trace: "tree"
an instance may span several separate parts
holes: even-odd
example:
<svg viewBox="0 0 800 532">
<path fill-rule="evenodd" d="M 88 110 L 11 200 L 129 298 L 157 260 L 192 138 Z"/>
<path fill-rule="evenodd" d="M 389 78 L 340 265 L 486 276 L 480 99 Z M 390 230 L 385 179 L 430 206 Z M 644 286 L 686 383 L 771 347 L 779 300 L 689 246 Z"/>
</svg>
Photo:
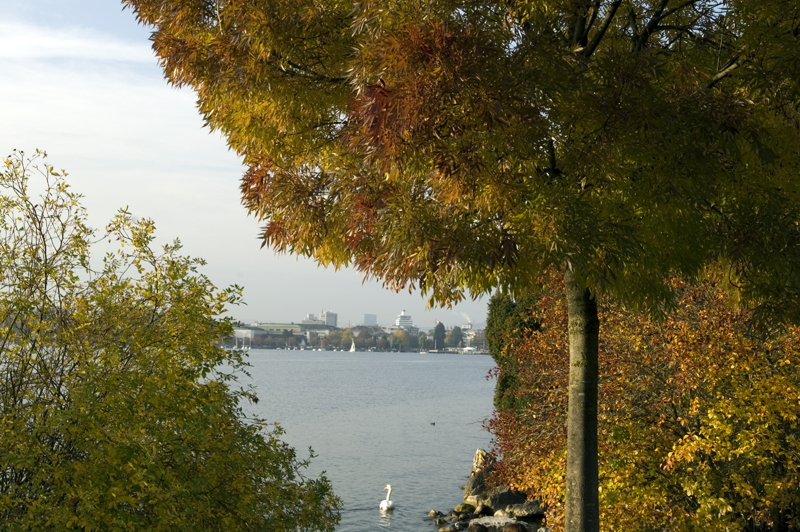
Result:
<svg viewBox="0 0 800 532">
<path fill-rule="evenodd" d="M 386 350 L 389 346 L 388 335 L 384 334 L 382 334 L 376 338 L 376 348 L 380 350 Z"/>
<path fill-rule="evenodd" d="M 518 364 L 514 348 L 528 333 L 539 329 L 539 324 L 531 314 L 535 304 L 535 298 L 530 295 L 522 297 L 517 300 L 508 295 L 496 294 L 491 297 L 488 305 L 486 335 L 489 352 L 497 365 L 502 371 L 496 372 L 497 382 L 495 388 L 494 405 L 497 410 L 507 410 L 516 408 L 518 389 L 521 385 L 517 382 Z"/>
<path fill-rule="evenodd" d="M 437 322 L 437 323 L 434 329 L 433 340 L 435 350 L 443 349 L 445 345 L 446 336 L 446 332 L 445 327 L 442 322 Z"/>
<path fill-rule="evenodd" d="M 328 345 L 333 345 L 331 346 L 338 347 L 342 345 L 343 330 L 332 330 L 326 337 L 327 342 L 328 340 Z"/>
<path fill-rule="evenodd" d="M 406 333 L 407 343 L 407 347 L 413 350 L 419 350 L 421 344 L 419 342 L 419 336 L 414 334 L 410 334 Z"/>
<path fill-rule="evenodd" d="M 361 348 L 368 349 L 374 346 L 375 343 L 371 334 L 367 329 L 361 329 L 358 334 L 357 338 L 356 345 Z"/>
<path fill-rule="evenodd" d="M 796 478 L 800 471 L 798 431 L 800 376 L 796 370 L 800 355 L 800 335 L 796 325 L 760 341 L 748 331 L 749 312 L 734 309 L 721 275 L 714 273 L 708 281 L 691 284 L 679 279 L 669 280 L 677 295 L 676 309 L 663 321 L 611 301 L 600 301 L 600 320 L 607 332 L 600 345 L 601 393 L 605 400 L 601 406 L 599 431 L 601 494 L 601 518 L 609 530 L 686 532 L 699 529 L 757 532 L 784 532 L 800 529 L 800 520 L 795 509 L 800 501 Z M 507 391 L 516 401 L 511 407 L 499 406 L 490 424 L 501 460 L 496 467 L 502 481 L 547 500 L 549 527 L 559 531 L 564 525 L 564 487 L 568 372 L 564 362 L 569 355 L 565 327 L 568 318 L 556 277 L 556 289 L 547 285 L 534 305 L 526 309 L 542 326 L 528 330 L 506 345 L 499 375 L 511 370 L 516 382 Z"/>
<path fill-rule="evenodd" d="M 399 330 L 394 332 L 392 338 L 394 338 L 394 342 L 392 344 L 393 347 L 397 346 L 396 347 L 401 350 L 406 350 L 409 345 L 409 340 L 408 336 L 405 331 Z"/>
<path fill-rule="evenodd" d="M 461 346 L 463 339 L 463 334 L 460 327 L 454 326 L 447 334 L 445 340 L 445 346 L 452 347 L 456 348 Z"/>
<path fill-rule="evenodd" d="M 294 338 L 294 335 L 292 331 L 288 329 L 283 329 L 281 336 L 283 340 L 284 346 L 288 346 L 290 341 L 290 340 Z"/>
<path fill-rule="evenodd" d="M 421 332 L 418 336 L 418 345 L 420 349 L 420 351 L 423 351 L 429 349 L 429 343 L 428 339 L 427 334 Z"/>
<path fill-rule="evenodd" d="M 437 0 L 421 3 L 296 2 L 270 6 L 239 0 L 124 0 L 142 22 L 154 25 L 153 46 L 171 83 L 196 89 L 199 109 L 210 128 L 221 131 L 248 167 L 240 189 L 248 212 L 264 221 L 263 244 L 338 267 L 350 264 L 394 289 L 419 288 L 434 305 L 499 290 L 516 296 L 531 291 L 540 273 L 552 265 L 564 269 L 570 316 L 571 396 L 567 492 L 569 532 L 598 530 L 596 437 L 598 321 L 595 296 L 601 292 L 657 312 L 670 309 L 675 297 L 663 279 L 673 274 L 697 277 L 709 262 L 725 263 L 744 303 L 759 307 L 754 317 L 769 324 L 800 319 L 800 257 L 792 251 L 798 244 L 798 168 L 800 72 L 794 53 L 799 6 L 790 0 L 546 0 L 534 2 L 466 2 Z"/>
<path fill-rule="evenodd" d="M 4 231 L 0 240 L 0 328 L 0 520 L 8 530 L 334 530 L 339 502 L 324 476 L 311 480 L 302 475 L 308 462 L 297 458 L 295 450 L 280 441 L 281 429 L 258 419 L 245 420 L 240 403 L 253 393 L 236 387 L 235 377 L 245 364 L 239 351 L 224 351 L 216 341 L 232 334 L 231 320 L 220 318 L 226 306 L 241 300 L 238 286 L 219 291 L 197 269 L 204 262 L 179 255 L 179 243 L 153 250 L 154 226 L 150 220 L 133 221 L 124 210 L 111 221 L 104 235 L 89 229 L 79 196 L 69 190 L 61 175 L 38 153 L 31 162 L 20 154 L 7 158 L 0 179 L 0 222 Z M 100 237 L 119 242 L 117 253 L 106 255 L 98 271 L 91 268 L 90 247 Z M 44 190 L 37 198 L 31 190 Z"/>
<path fill-rule="evenodd" d="M 480 330 L 475 333 L 473 340 L 473 347 L 480 350 L 486 350 L 488 346 L 487 345 L 486 334 L 484 330 Z"/>
<path fill-rule="evenodd" d="M 351 329 L 347 328 L 342 331 L 341 343 L 342 347 L 349 348 L 353 342 L 355 337 Z"/>
</svg>

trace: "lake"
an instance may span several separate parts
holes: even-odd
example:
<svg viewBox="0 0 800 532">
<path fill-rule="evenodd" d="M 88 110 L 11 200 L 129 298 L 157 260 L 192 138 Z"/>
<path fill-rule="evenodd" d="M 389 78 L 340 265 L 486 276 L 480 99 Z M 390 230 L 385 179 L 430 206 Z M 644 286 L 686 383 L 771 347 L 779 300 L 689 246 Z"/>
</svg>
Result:
<svg viewBox="0 0 800 532">
<path fill-rule="evenodd" d="M 302 458 L 311 446 L 316 454 L 309 471 L 314 476 L 324 470 L 332 483 L 336 494 L 343 499 L 342 520 L 336 532 L 364 532 L 387 529 L 396 532 L 425 532 L 437 529 L 426 515 L 432 509 L 446 511 L 463 501 L 460 486 L 465 484 L 476 448 L 488 449 L 491 437 L 481 426 L 491 412 L 495 380 L 486 380 L 487 371 L 495 365 L 488 355 L 419 354 L 415 353 L 364 353 L 259 350 L 249 350 L 250 373 L 259 399 L 258 404 L 246 407 L 255 415 L 280 424 L 286 432 L 282 439 L 296 448 Z M 378 507 L 386 493 L 382 487 L 392 484 L 392 497 L 397 509 L 383 515 Z"/>
</svg>

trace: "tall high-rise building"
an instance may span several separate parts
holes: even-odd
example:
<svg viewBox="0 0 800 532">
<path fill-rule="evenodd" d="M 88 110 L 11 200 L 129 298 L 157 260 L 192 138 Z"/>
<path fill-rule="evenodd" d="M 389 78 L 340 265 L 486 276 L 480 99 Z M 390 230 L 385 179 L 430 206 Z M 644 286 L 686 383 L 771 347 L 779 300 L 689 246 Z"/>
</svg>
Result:
<svg viewBox="0 0 800 532">
<path fill-rule="evenodd" d="M 328 326 L 337 327 L 337 323 L 338 315 L 330 311 L 322 312 L 319 317 L 324 324 Z"/>
<path fill-rule="evenodd" d="M 362 317 L 361 323 L 365 326 L 372 326 L 377 325 L 377 316 L 374 314 L 363 314 Z"/>
</svg>

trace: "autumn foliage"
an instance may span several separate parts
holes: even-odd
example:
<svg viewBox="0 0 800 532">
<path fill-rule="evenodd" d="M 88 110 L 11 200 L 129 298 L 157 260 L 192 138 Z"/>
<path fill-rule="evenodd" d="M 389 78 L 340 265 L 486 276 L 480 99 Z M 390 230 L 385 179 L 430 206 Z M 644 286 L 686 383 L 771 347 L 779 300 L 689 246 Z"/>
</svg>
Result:
<svg viewBox="0 0 800 532">
<path fill-rule="evenodd" d="M 281 427 L 246 415 L 243 406 L 254 397 L 252 390 L 236 384 L 246 365 L 242 352 L 221 349 L 219 339 L 232 334 L 232 320 L 224 316 L 227 306 L 241 302 L 240 287 L 218 289 L 199 270 L 205 262 L 181 255 L 179 242 L 156 247 L 154 222 L 147 219 L 133 221 L 129 213 L 120 210 L 103 232 L 89 228 L 81 199 L 39 151 L 32 160 L 17 152 L 0 166 L 0 474 L 0 531 L 253 532 L 333 531 L 339 520 L 339 501 L 326 477 L 306 477 L 307 461 L 281 439 Z M 112 251 L 99 261 L 90 254 L 94 243 L 108 239 Z"/>
<path fill-rule="evenodd" d="M 764 339 L 749 335 L 748 313 L 734 308 L 723 286 L 710 279 L 694 285 L 672 280 L 677 295 L 676 310 L 661 321 L 616 304 L 601 304 L 599 452 L 601 520 L 606 530 L 633 531 L 767 531 L 798 530 L 800 454 L 800 373 L 800 331 L 795 326 Z M 501 456 L 499 479 L 548 502 L 548 526 L 560 531 L 563 519 L 568 363 L 566 304 L 560 287 L 564 284 L 550 278 L 531 309 L 527 309 L 542 325 L 541 330 L 529 329 L 508 346 L 499 373 L 513 372 L 517 385 L 514 392 L 524 408 L 498 410 L 489 425 L 496 438 L 495 452 Z"/>
</svg>

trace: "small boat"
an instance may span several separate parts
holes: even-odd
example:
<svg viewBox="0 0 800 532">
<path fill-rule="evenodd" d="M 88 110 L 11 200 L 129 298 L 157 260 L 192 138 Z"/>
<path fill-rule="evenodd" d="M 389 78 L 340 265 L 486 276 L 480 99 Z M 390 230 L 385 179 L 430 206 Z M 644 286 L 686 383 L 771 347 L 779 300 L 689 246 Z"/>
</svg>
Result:
<svg viewBox="0 0 800 532">
<path fill-rule="evenodd" d="M 353 339 L 351 339 L 352 344 L 350 349 L 349 352 L 354 352 L 356 351 L 356 347 Z"/>
</svg>

